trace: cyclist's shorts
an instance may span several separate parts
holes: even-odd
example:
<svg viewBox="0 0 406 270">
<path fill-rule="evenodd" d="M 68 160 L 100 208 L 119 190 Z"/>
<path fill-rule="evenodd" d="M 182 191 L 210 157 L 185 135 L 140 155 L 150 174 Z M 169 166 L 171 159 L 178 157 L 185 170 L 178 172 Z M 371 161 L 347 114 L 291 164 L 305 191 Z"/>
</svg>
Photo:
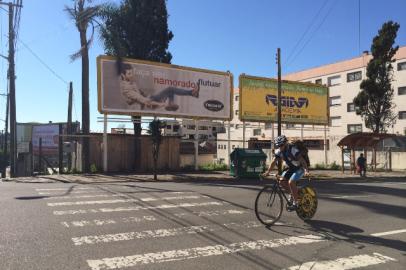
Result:
<svg viewBox="0 0 406 270">
<path fill-rule="evenodd" d="M 304 172 L 303 168 L 299 168 L 297 169 L 289 169 L 283 172 L 282 175 L 284 178 L 289 180 L 296 181 L 300 180 L 304 174 Z"/>
</svg>

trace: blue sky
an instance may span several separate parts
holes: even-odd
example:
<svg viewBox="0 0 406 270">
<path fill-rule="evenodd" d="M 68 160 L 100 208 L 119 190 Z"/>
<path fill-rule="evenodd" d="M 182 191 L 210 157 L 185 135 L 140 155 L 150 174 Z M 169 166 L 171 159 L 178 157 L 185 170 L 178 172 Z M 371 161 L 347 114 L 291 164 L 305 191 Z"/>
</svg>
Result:
<svg viewBox="0 0 406 270">
<path fill-rule="evenodd" d="M 173 56 L 172 63 L 185 66 L 232 72 L 237 86 L 237 78 L 242 73 L 259 76 L 276 77 L 275 55 L 277 48 L 281 48 L 283 74 L 356 57 L 363 51 L 370 49 L 372 39 L 385 21 L 392 20 L 397 22 L 401 25 L 396 42 L 399 46 L 406 46 L 406 0 L 361 0 L 361 29 L 359 33 L 358 0 L 286 0 L 282 1 L 270 0 L 168 0 L 169 26 L 174 35 L 169 48 Z M 73 5 L 71 0 L 50 0 L 44 1 L 24 0 L 21 16 L 16 55 L 16 68 L 17 122 L 64 122 L 67 118 L 68 81 L 72 81 L 74 89 L 74 102 L 73 119 L 81 121 L 81 60 L 71 62 L 69 56 L 79 48 L 79 35 L 74 24 L 63 9 L 67 5 Z M 90 51 L 90 93 L 91 131 L 102 131 L 102 124 L 97 122 L 97 117 L 101 116 L 97 110 L 96 57 L 104 52 L 103 45 L 96 32 L 96 39 Z M 0 10 L 1 29 L 0 36 L 0 54 L 8 55 L 8 15 L 4 10 Z M 7 85 L 7 62 L 0 58 L 0 93 L 5 93 Z M 5 98 L 0 96 L 0 119 L 5 119 Z M 117 127 L 119 123 L 110 123 L 108 127 Z M 4 129 L 4 122 L 0 121 L 0 130 Z M 95 0 L 96 4 L 108 1 Z"/>
</svg>

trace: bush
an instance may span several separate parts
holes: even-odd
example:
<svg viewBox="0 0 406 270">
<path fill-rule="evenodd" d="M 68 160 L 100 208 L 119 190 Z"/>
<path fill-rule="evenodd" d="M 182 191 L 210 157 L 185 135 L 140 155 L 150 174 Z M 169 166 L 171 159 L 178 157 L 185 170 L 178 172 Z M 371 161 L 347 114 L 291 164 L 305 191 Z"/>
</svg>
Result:
<svg viewBox="0 0 406 270">
<path fill-rule="evenodd" d="M 319 170 L 340 170 L 341 168 L 340 164 L 339 166 L 335 161 L 333 163 L 329 164 L 326 167 L 326 165 L 322 163 L 323 164 L 316 164 L 314 165 L 314 169 Z"/>
<path fill-rule="evenodd" d="M 96 174 L 98 170 L 96 165 L 95 164 L 91 164 L 90 168 L 90 172 L 94 174 L 95 172 Z"/>
<path fill-rule="evenodd" d="M 228 169 L 227 165 L 225 164 L 210 163 L 208 164 L 207 164 L 199 166 L 199 169 L 205 171 L 223 171 Z"/>
</svg>

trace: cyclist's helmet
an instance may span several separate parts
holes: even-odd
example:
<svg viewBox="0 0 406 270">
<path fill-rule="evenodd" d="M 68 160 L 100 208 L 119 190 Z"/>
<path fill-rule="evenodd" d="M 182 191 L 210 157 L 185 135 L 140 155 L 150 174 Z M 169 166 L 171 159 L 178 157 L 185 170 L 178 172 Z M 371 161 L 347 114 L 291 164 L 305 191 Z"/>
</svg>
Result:
<svg viewBox="0 0 406 270">
<path fill-rule="evenodd" d="M 285 135 L 280 135 L 282 136 L 278 136 L 274 141 L 275 146 L 278 147 L 282 146 L 283 145 L 288 141 Z"/>
</svg>

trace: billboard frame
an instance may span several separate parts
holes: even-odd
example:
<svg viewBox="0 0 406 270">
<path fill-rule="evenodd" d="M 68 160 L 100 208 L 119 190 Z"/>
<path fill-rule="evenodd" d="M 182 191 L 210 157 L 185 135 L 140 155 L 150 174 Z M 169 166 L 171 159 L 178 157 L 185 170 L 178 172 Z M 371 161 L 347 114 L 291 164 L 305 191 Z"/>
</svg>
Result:
<svg viewBox="0 0 406 270">
<path fill-rule="evenodd" d="M 230 102 L 229 115 L 227 118 L 219 117 L 201 117 L 195 116 L 185 117 L 184 115 L 168 114 L 164 114 L 145 112 L 146 113 L 136 112 L 131 113 L 127 112 L 121 112 L 105 110 L 102 107 L 102 102 L 101 98 L 102 94 L 101 83 L 102 80 L 101 75 L 101 60 L 113 60 L 117 61 L 117 57 L 105 55 L 100 55 L 96 57 L 97 71 L 97 82 L 98 104 L 98 110 L 100 114 L 113 115 L 143 116 L 159 117 L 178 118 L 182 118 L 198 120 L 205 119 L 212 120 L 216 120 L 231 121 L 233 118 L 233 98 L 234 88 L 233 83 L 234 75 L 229 71 L 225 72 L 203 69 L 170 64 L 149 61 L 145 60 L 141 60 L 123 57 L 121 61 L 131 63 L 149 65 L 161 67 L 168 68 L 176 69 L 184 71 L 192 71 L 205 73 L 218 75 L 229 76 L 230 78 Z"/>
<path fill-rule="evenodd" d="M 242 78 L 265 81 L 278 82 L 277 79 L 255 76 L 249 75 L 242 73 L 239 77 L 239 90 L 240 94 L 239 103 L 239 113 L 238 117 L 240 121 L 244 122 L 249 122 L 272 123 L 277 123 L 277 115 L 275 120 L 270 120 L 272 119 L 266 120 L 244 119 L 242 117 L 243 110 L 242 109 L 242 100 L 241 96 L 243 91 L 241 86 L 242 84 Z M 326 88 L 327 92 L 326 96 L 327 96 L 326 108 L 327 114 L 327 123 L 310 123 L 302 122 L 288 121 L 284 121 L 282 116 L 281 123 L 311 125 L 318 125 L 322 126 L 329 125 L 330 114 L 329 105 L 329 88 L 328 86 L 305 82 L 301 82 L 286 80 L 281 80 L 282 88 L 282 92 L 284 91 L 283 86 L 284 83 L 289 83 L 308 86 L 314 86 L 316 85 L 323 88 Z"/>
</svg>

